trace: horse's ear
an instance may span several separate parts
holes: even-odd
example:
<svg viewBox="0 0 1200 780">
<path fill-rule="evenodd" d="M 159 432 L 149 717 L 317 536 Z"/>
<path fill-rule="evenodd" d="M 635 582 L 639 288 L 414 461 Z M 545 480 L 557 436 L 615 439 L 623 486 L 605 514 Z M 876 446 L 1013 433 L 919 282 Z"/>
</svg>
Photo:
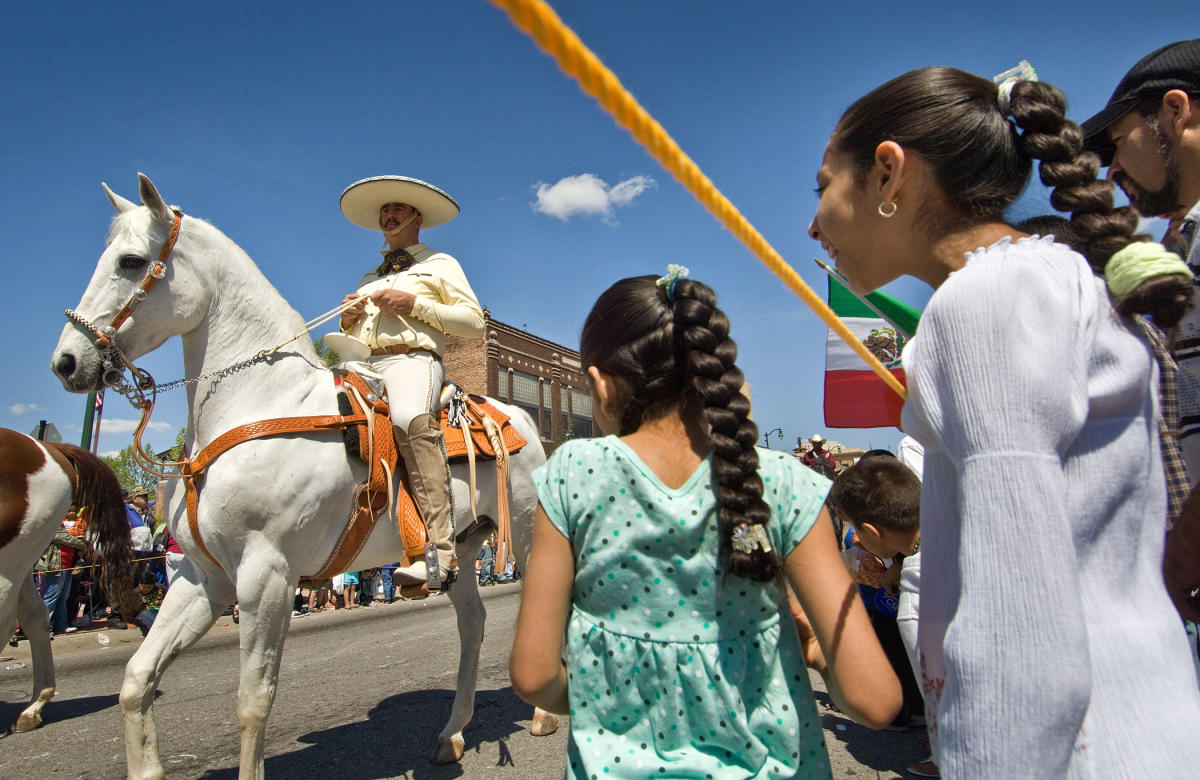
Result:
<svg viewBox="0 0 1200 780">
<path fill-rule="evenodd" d="M 118 213 L 123 213 L 132 209 L 136 208 L 136 204 L 122 197 L 111 190 L 106 183 L 102 182 L 102 186 L 110 202 Z"/>
<path fill-rule="evenodd" d="M 142 202 L 150 211 L 157 221 L 167 223 L 173 222 L 173 212 L 163 200 L 152 181 L 139 171 L 139 189 Z"/>
</svg>

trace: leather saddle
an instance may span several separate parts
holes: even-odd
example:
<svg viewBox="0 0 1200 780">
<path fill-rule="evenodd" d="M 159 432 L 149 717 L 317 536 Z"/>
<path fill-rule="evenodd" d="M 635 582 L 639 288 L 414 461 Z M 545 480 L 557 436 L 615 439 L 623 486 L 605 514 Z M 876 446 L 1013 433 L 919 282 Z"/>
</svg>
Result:
<svg viewBox="0 0 1200 780">
<path fill-rule="evenodd" d="M 407 475 L 400 460 L 386 401 L 379 386 L 355 372 L 335 370 L 339 409 L 338 415 L 278 418 L 243 424 L 223 433 L 192 458 L 183 458 L 178 467 L 185 484 L 187 519 L 193 541 L 218 569 L 223 568 L 205 545 L 198 526 L 199 489 L 207 467 L 222 453 L 247 440 L 286 434 L 341 430 L 351 457 L 361 457 L 369 466 L 369 477 L 355 489 L 353 511 L 331 555 L 317 573 L 301 578 L 301 583 L 318 583 L 346 570 L 362 550 L 379 516 L 391 505 L 394 510 L 408 562 L 424 559 L 425 525 L 407 487 Z M 508 507 L 508 457 L 529 443 L 515 430 L 509 417 L 480 396 L 469 395 L 450 383 L 443 391 L 440 417 L 449 460 L 465 460 L 469 465 L 471 508 L 475 523 L 458 537 L 463 538 L 480 524 L 475 503 L 476 487 L 475 460 L 496 460 L 497 478 L 497 517 L 493 518 L 497 533 L 497 554 L 506 556 L 511 548 L 511 528 Z"/>
<path fill-rule="evenodd" d="M 423 560 L 426 540 L 425 525 L 408 489 L 406 472 L 399 455 L 389 414 L 389 406 L 378 383 L 355 372 L 335 370 L 339 410 L 347 422 L 343 436 L 349 455 L 361 457 L 369 466 L 368 479 L 356 488 L 353 512 L 331 556 L 319 572 L 305 579 L 315 581 L 326 579 L 346 569 L 360 552 L 379 517 L 389 505 L 393 507 L 407 562 Z M 498 532 L 498 551 L 511 549 L 507 494 L 507 458 L 528 443 L 511 424 L 510 418 L 482 397 L 468 394 L 449 383 L 442 392 L 440 418 L 447 456 L 452 462 L 466 460 L 470 465 L 472 514 L 478 519 L 475 509 L 475 460 L 495 460 L 501 473 L 498 481 L 499 517 L 494 518 Z"/>
</svg>

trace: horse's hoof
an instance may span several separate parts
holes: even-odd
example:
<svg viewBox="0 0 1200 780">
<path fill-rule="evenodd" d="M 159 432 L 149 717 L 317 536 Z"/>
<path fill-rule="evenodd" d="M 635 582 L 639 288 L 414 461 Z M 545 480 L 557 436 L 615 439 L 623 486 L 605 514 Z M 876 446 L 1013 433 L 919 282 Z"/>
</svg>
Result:
<svg viewBox="0 0 1200 780">
<path fill-rule="evenodd" d="M 22 714 L 10 730 L 14 733 L 19 733 L 32 731 L 38 728 L 42 722 L 42 718 L 39 712 L 38 714 Z"/>
<path fill-rule="evenodd" d="M 540 709 L 535 709 L 529 733 L 533 736 L 545 736 L 550 735 L 556 732 L 558 728 L 558 719 L 556 715 Z"/>
<path fill-rule="evenodd" d="M 455 763 L 461 760 L 464 752 L 464 738 L 460 735 L 455 735 L 447 739 L 439 739 L 437 746 L 431 758 L 431 763 L 439 765 Z"/>
</svg>

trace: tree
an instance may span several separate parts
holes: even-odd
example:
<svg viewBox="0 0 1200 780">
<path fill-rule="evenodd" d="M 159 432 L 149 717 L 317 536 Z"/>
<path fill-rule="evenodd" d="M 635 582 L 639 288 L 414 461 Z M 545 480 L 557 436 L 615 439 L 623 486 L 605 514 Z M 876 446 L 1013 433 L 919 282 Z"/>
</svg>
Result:
<svg viewBox="0 0 1200 780">
<path fill-rule="evenodd" d="M 341 361 L 340 356 L 331 348 L 325 343 L 323 338 L 318 338 L 313 343 L 318 355 L 329 369 L 338 365 Z"/>
<path fill-rule="evenodd" d="M 142 487 L 152 490 L 157 478 L 140 467 L 134 457 L 134 447 L 132 443 L 113 456 L 105 456 L 101 459 L 113 470 L 123 490 L 129 492 L 136 488 Z M 153 459 L 155 454 L 144 448 L 142 453 L 146 458 Z"/>
<path fill-rule="evenodd" d="M 102 459 L 115 473 L 123 490 L 129 492 L 136 488 L 145 488 L 153 493 L 158 479 L 157 475 L 144 471 L 134 458 L 134 446 L 132 443 L 113 456 L 104 456 Z M 186 434 L 186 426 L 179 429 L 173 446 L 165 452 L 157 455 L 147 447 L 142 448 L 145 459 L 173 461 L 178 460 L 182 452 Z"/>
</svg>

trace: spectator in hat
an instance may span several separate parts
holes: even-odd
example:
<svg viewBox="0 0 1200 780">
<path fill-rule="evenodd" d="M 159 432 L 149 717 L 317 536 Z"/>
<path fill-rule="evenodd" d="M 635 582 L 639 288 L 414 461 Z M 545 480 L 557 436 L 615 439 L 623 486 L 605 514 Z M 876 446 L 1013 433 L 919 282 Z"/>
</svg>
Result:
<svg viewBox="0 0 1200 780">
<path fill-rule="evenodd" d="M 836 472 L 836 462 L 832 453 L 825 449 L 824 445 L 826 441 L 824 437 L 818 433 L 813 435 L 810 439 L 811 449 L 803 455 L 801 459 L 803 464 L 811 468 L 815 468 L 819 461 L 827 461 L 829 468 Z"/>
<path fill-rule="evenodd" d="M 143 487 L 138 487 L 129 492 L 126 499 L 126 511 L 131 530 L 132 547 L 135 552 L 146 553 L 153 551 L 153 531 L 146 519 L 149 511 L 148 502 L 149 490 Z"/>
<path fill-rule="evenodd" d="M 451 479 L 437 413 L 445 370 L 442 362 L 448 334 L 476 339 L 483 334 L 483 311 L 458 262 L 448 254 L 434 251 L 419 240 L 419 230 L 446 223 L 457 215 L 460 207 L 447 193 L 425 182 L 402 176 L 379 176 L 355 182 L 342 193 L 340 204 L 344 215 L 358 226 L 384 232 L 383 262 L 360 280 L 357 290 L 344 298 L 344 303 L 359 301 L 343 313 L 340 325 L 352 345 L 359 345 L 371 368 L 384 378 L 398 447 L 405 463 L 413 496 L 420 509 L 430 542 L 436 549 L 436 560 L 418 561 L 392 574 L 403 582 L 425 581 L 430 591 L 447 587 L 457 574 L 454 548 Z M 336 350 L 346 339 L 333 343 Z"/>
<path fill-rule="evenodd" d="M 1172 249 L 1183 250 L 1193 272 L 1200 270 L 1200 243 L 1197 239 L 1197 226 L 1200 221 L 1200 38 L 1167 45 L 1145 56 L 1125 75 L 1103 109 L 1083 123 L 1085 147 L 1099 154 L 1110 178 L 1124 190 L 1134 208 L 1144 217 L 1163 217 L 1173 222 L 1166 237 Z M 1200 483 L 1200 348 L 1200 311 L 1192 307 L 1180 320 L 1174 346 L 1180 372 L 1180 411 L 1183 422 L 1180 437 L 1192 487 Z"/>
<path fill-rule="evenodd" d="M 1165 45 L 1139 60 L 1121 80 L 1105 107 L 1083 124 L 1086 147 L 1098 153 L 1108 168 L 1108 177 L 1121 187 L 1142 217 L 1163 217 L 1171 222 L 1162 243 L 1185 256 L 1192 273 L 1200 271 L 1200 120 L 1200 38 Z M 1177 430 L 1188 482 L 1194 492 L 1200 483 L 1200 311 L 1193 307 L 1183 313 L 1173 338 L 1174 356 L 1178 366 L 1178 424 L 1166 423 L 1172 434 Z M 1168 537 L 1165 558 L 1165 573 L 1169 592 L 1188 625 L 1194 661 L 1200 674 L 1200 634 L 1195 623 L 1200 620 L 1200 600 L 1194 594 L 1200 586 L 1200 497 L 1194 493 L 1184 505 Z M 1161 404 L 1164 414 L 1177 408 L 1166 391 Z M 1163 370 L 1164 391 L 1171 374 Z M 1169 328 L 1172 323 L 1156 323 Z M 1172 464 L 1167 460 L 1168 476 Z"/>
</svg>

